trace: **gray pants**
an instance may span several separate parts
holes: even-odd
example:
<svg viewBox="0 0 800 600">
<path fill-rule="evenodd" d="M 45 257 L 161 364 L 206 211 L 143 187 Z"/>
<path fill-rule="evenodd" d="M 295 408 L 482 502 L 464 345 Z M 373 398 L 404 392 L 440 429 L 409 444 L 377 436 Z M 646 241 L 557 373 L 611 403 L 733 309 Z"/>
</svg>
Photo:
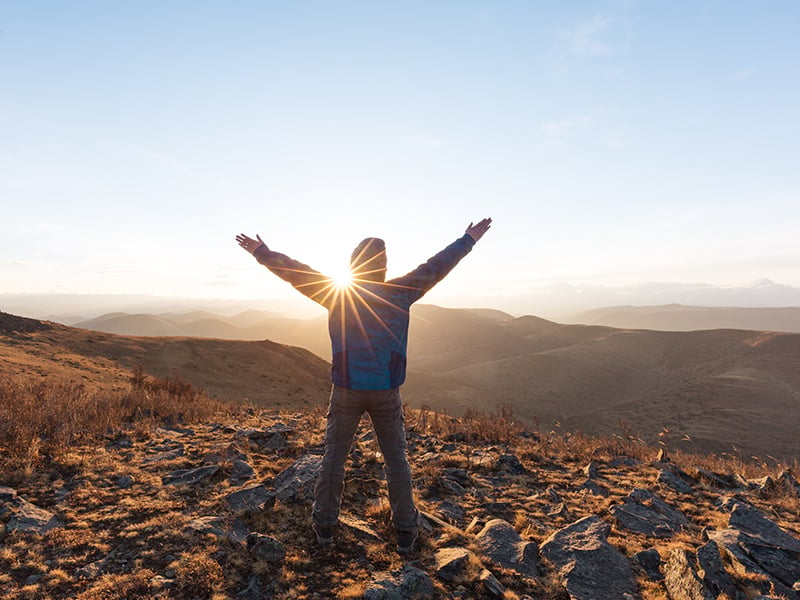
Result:
<svg viewBox="0 0 800 600">
<path fill-rule="evenodd" d="M 316 524 L 323 527 L 331 527 L 338 521 L 343 485 L 346 460 L 362 414 L 369 413 L 384 459 L 388 490 L 394 526 L 398 531 L 417 531 L 418 513 L 413 501 L 411 471 L 407 460 L 402 401 L 398 389 L 384 390 L 352 390 L 334 386 L 331 394 L 325 438 L 325 451 L 319 476 L 315 488 L 315 500 L 313 510 L 313 519 Z"/>
</svg>

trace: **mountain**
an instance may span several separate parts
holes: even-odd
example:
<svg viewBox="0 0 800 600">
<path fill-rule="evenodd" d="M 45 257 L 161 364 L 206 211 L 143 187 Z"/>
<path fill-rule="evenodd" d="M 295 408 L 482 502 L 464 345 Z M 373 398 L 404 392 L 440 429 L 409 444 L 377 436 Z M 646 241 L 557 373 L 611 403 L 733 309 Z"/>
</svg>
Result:
<svg viewBox="0 0 800 600">
<path fill-rule="evenodd" d="M 268 341 L 244 341 L 182 337 L 134 337 L 87 330 L 0 313 L 0 375 L 54 376 L 77 380 L 89 386 L 112 390 L 126 386 L 134 370 L 139 366 L 148 374 L 161 377 L 179 376 L 215 397 L 239 402 L 247 401 L 262 405 L 295 406 L 324 405 L 330 388 L 329 364 L 307 350 Z M 145 322 L 159 323 L 157 318 Z"/>
<path fill-rule="evenodd" d="M 650 443 L 660 440 L 674 446 L 705 452 L 728 452 L 743 456 L 800 457 L 795 435 L 800 428 L 800 343 L 799 334 L 730 330 L 680 332 L 622 329 L 603 326 L 561 324 L 532 316 L 516 318 L 502 312 L 418 305 L 413 308 L 409 347 L 409 375 L 402 392 L 406 403 L 417 408 L 426 405 L 460 416 L 468 410 L 491 410 L 507 405 L 521 422 L 603 435 L 618 432 L 638 436 Z M 115 336 L 62 327 L 60 339 L 47 352 L 54 357 L 74 356 L 73 362 L 95 361 L 98 351 L 109 361 L 125 361 L 116 367 L 130 370 L 138 363 L 154 375 L 177 373 L 220 397 L 249 399 L 263 405 L 274 399 L 291 406 L 294 377 L 300 377 L 308 401 L 324 405 L 328 386 L 328 364 L 306 351 L 303 368 L 287 360 L 302 351 L 271 342 L 252 342 L 184 337 L 162 338 Z M 309 347 L 328 355 L 325 320 L 267 319 L 257 326 L 263 336 Z M 65 361 L 55 357 L 48 368 L 63 368 Z M 28 344 L 31 352 L 42 352 L 41 342 Z M 97 339 L 93 344 L 74 341 Z"/>
<path fill-rule="evenodd" d="M 562 319 L 567 322 L 603 325 L 620 328 L 665 330 L 666 331 L 689 331 L 705 329 L 738 329 L 800 333 L 800 307 L 722 307 L 688 306 L 676 304 L 653 306 L 615 306 L 596 309 L 575 314 Z"/>
</svg>

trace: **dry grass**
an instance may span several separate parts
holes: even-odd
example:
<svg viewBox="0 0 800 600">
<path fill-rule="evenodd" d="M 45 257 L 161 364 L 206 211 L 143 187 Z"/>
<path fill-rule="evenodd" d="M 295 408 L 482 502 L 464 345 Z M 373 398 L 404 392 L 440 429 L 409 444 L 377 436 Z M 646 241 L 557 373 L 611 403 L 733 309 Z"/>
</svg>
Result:
<svg viewBox="0 0 800 600">
<path fill-rule="evenodd" d="M 254 558 L 245 547 L 211 536 L 185 535 L 184 526 L 197 516 L 226 514 L 221 497 L 231 488 L 224 475 L 231 466 L 224 453 L 244 452 L 262 480 L 268 480 L 321 440 L 324 422 L 319 411 L 297 415 L 244 412 L 214 401 L 181 380 L 149 378 L 138 372 L 127 389 L 114 394 L 98 394 L 71 382 L 5 378 L 1 383 L 14 397 L 0 401 L 4 467 L 30 471 L 20 486 L 20 495 L 59 513 L 68 525 L 37 538 L 0 533 L 0 588 L 14 591 L 5 599 L 203 598 L 216 599 L 234 597 L 254 575 L 271 588 L 261 592 L 283 598 L 359 598 L 375 571 L 396 571 L 405 563 L 393 551 L 394 531 L 374 439 L 357 441 L 362 476 L 347 481 L 343 498 L 344 511 L 364 520 L 381 539 L 364 538 L 341 526 L 334 547 L 318 549 L 310 529 L 310 504 L 302 502 L 277 502 L 274 507 L 242 517 L 249 529 L 275 537 L 287 545 L 286 559 L 278 565 Z M 468 597 L 487 598 L 478 578 L 482 568 L 489 568 L 507 589 L 506 597 L 568 598 L 558 574 L 543 560 L 543 576 L 531 582 L 486 561 L 472 560 L 456 584 L 444 583 L 433 574 L 433 554 L 440 547 L 463 546 L 480 556 L 472 531 L 462 529 L 473 517 L 484 523 L 495 516 L 489 504 L 509 505 L 507 517 L 524 539 L 540 542 L 554 531 L 590 513 L 614 523 L 608 508 L 636 487 L 652 487 L 657 469 L 651 462 L 657 451 L 627 431 L 603 439 L 557 430 L 526 434 L 508 409 L 456 419 L 427 409 L 406 414 L 417 436 L 409 451 L 421 509 L 436 514 L 442 500 L 451 501 L 465 510 L 465 523 L 459 526 L 438 526 L 422 533 L 413 561 L 434 578 L 434 599 L 450 597 L 459 585 Z M 700 488 L 690 496 L 663 490 L 658 493 L 697 525 L 669 540 L 655 540 L 614 527 L 608 540 L 628 556 L 651 546 L 666 554 L 673 546 L 690 550 L 700 545 L 699 526 L 726 527 L 726 515 L 714 507 L 715 492 Z M 228 425 L 263 427 L 276 421 L 296 419 L 296 436 L 285 450 L 269 452 L 245 440 L 235 441 Z M 196 465 L 202 456 L 212 451 L 221 454 L 220 475 L 206 486 L 179 488 L 162 486 L 160 476 L 169 470 Z M 777 485 L 752 501 L 788 530 L 797 532 L 800 499 L 791 491 Z M 192 424 L 193 432 L 179 438 L 186 447 L 185 456 L 154 466 L 142 461 L 176 433 L 162 426 Z M 686 470 L 698 466 L 723 473 L 742 472 L 744 462 L 726 458 L 709 458 L 675 452 L 671 460 Z M 444 466 L 466 469 L 472 483 L 458 496 L 436 484 Z M 586 479 L 582 469 L 592 459 L 599 465 L 599 481 L 610 490 L 607 498 L 582 494 L 577 487 Z M 107 572 L 90 581 L 74 578 L 75 570 L 108 556 L 112 549 L 117 553 Z M 527 473 L 499 472 L 491 463 L 502 454 L 516 454 Z M 38 441 L 37 449 L 6 456 L 5 449 L 18 442 L 22 431 Z M 746 476 L 778 476 L 787 464 L 749 466 Z M 168 591 L 151 592 L 151 579 L 171 571 L 175 586 Z M 105 450 L 106 443 L 124 431 L 134 442 L 130 450 Z M 112 483 L 123 474 L 132 474 L 136 482 L 130 490 L 117 489 Z M 643 585 L 643 598 L 663 597 L 663 586 Z M 70 487 L 67 501 L 52 501 L 53 487 Z M 619 457 L 634 457 L 640 461 L 618 467 L 611 463 Z M 568 516 L 548 515 L 553 506 L 563 502 Z M 489 463 L 477 464 L 473 456 L 489 457 Z M 741 586 L 755 588 L 755 583 L 740 578 Z M 208 420 L 220 420 L 220 429 L 211 428 Z M 31 575 L 42 577 L 34 584 L 25 584 Z M 61 409 L 47 408 L 57 397 Z M 40 415 L 34 408 L 36 401 L 44 404 Z M 9 412 L 18 402 L 24 409 Z M 490 481 L 503 476 L 502 485 Z"/>
<path fill-rule="evenodd" d="M 157 379 L 145 376 L 139 368 L 131 378 L 129 390 L 105 392 L 91 389 L 76 381 L 57 379 L 39 379 L 29 376 L 0 376 L 0 467 L 6 471 L 21 470 L 24 475 L 29 475 L 47 457 L 68 456 L 67 452 L 76 446 L 90 444 L 123 428 L 147 432 L 157 425 L 193 422 L 234 411 L 232 406 L 210 398 L 203 392 L 177 377 Z"/>
</svg>

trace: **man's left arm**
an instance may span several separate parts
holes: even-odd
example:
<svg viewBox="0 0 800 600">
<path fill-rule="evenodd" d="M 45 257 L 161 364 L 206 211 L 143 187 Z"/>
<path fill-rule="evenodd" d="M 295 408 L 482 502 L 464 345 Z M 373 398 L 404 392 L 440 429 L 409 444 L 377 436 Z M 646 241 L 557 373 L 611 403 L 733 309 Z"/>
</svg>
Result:
<svg viewBox="0 0 800 600">
<path fill-rule="evenodd" d="M 486 218 L 476 224 L 470 223 L 466 230 L 464 235 L 408 274 L 393 281 L 394 284 L 407 288 L 410 303 L 415 302 L 440 281 L 469 253 L 474 245 L 488 230 L 491 225 L 491 218 Z"/>
</svg>

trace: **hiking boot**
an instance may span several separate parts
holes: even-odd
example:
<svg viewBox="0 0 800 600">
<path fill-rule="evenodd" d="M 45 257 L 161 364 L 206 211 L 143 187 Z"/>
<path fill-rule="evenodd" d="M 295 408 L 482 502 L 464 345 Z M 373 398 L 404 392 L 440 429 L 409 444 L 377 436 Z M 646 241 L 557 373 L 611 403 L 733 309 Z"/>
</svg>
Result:
<svg viewBox="0 0 800 600">
<path fill-rule="evenodd" d="M 324 527 L 315 523 L 311 526 L 316 536 L 317 543 L 320 545 L 328 545 L 332 544 L 333 540 L 333 527 Z"/>
<path fill-rule="evenodd" d="M 398 554 L 405 555 L 409 554 L 413 552 L 415 543 L 417 539 L 417 531 L 400 531 L 396 531 L 397 543 L 397 549 Z"/>
</svg>

